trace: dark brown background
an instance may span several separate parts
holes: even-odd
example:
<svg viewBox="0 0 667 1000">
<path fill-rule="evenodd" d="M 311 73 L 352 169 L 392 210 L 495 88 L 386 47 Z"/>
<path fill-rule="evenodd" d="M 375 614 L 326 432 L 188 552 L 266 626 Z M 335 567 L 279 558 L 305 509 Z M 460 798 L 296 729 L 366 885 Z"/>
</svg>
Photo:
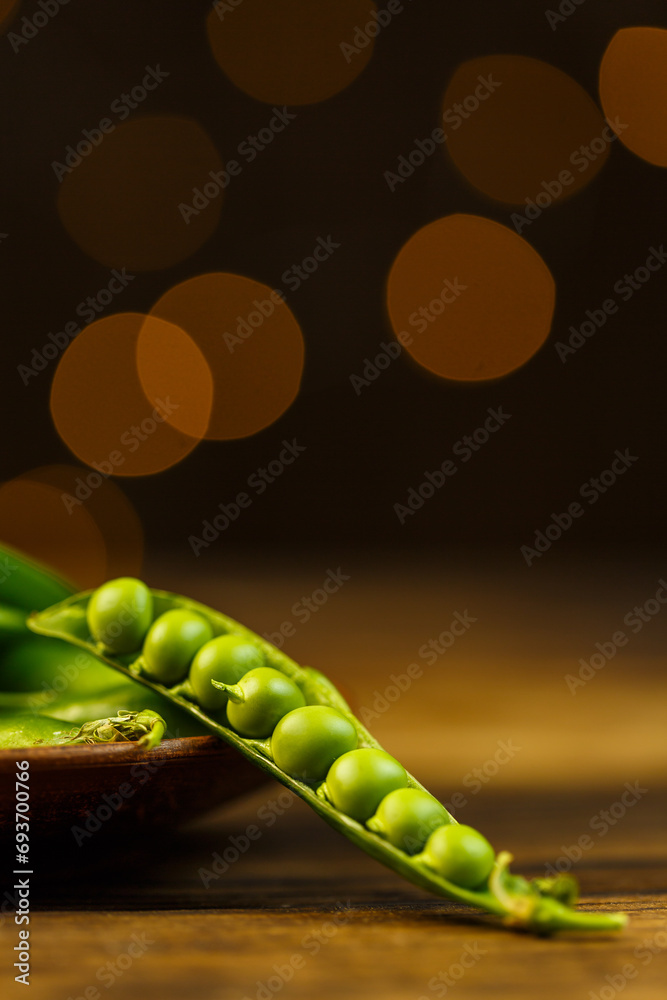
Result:
<svg viewBox="0 0 667 1000">
<path fill-rule="evenodd" d="M 580 546 L 654 546 L 665 541 L 664 504 L 659 485 L 664 473 L 664 274 L 660 271 L 565 365 L 557 357 L 553 344 L 609 295 L 615 280 L 643 263 L 649 248 L 667 238 L 664 173 L 615 143 L 601 174 L 581 193 L 547 211 L 523 233 L 543 257 L 557 281 L 557 305 L 551 338 L 528 365 L 501 381 L 468 386 L 436 379 L 403 357 L 357 398 L 349 379 L 391 334 L 384 307 L 384 285 L 391 262 L 406 239 L 425 223 L 455 211 L 477 213 L 508 224 L 512 207 L 491 202 L 468 185 L 440 152 L 392 195 L 382 177 L 402 153 L 433 130 L 445 85 L 461 60 L 498 51 L 541 57 L 570 74 L 597 100 L 597 72 L 603 51 L 617 29 L 630 24 L 667 25 L 661 2 L 584 4 L 553 32 L 539 3 L 432 2 L 407 4 L 397 23 L 380 35 L 370 64 L 348 89 L 324 103 L 299 108 L 297 120 L 237 179 L 225 198 L 218 232 L 191 259 L 163 271 L 141 274 L 109 309 L 146 311 L 168 286 L 207 270 L 231 270 L 277 286 L 285 269 L 309 253 L 317 237 L 331 235 L 342 248 L 288 300 L 303 329 L 307 352 L 302 392 L 280 420 L 254 437 L 229 443 L 203 443 L 181 464 L 160 476 L 117 480 L 140 511 L 151 550 L 166 544 L 188 557 L 187 537 L 244 487 L 249 474 L 278 455 L 281 439 L 296 437 L 308 450 L 225 534 L 224 550 L 252 545 L 426 547 L 506 545 L 516 550 L 576 496 L 581 483 L 608 467 L 616 449 L 630 448 L 640 461 L 558 544 L 564 554 Z M 87 257 L 64 232 L 54 208 L 58 184 L 50 165 L 84 128 L 95 125 L 112 98 L 129 88 L 145 65 L 159 63 L 172 74 L 151 97 L 151 111 L 192 115 L 207 129 L 224 158 L 233 155 L 239 139 L 266 124 L 268 106 L 246 96 L 227 80 L 211 57 L 202 24 L 210 5 L 204 2 L 85 3 L 73 0 L 17 54 L 0 38 L 3 154 L 5 165 L 2 256 L 4 276 L 3 476 L 9 478 L 36 466 L 73 458 L 54 431 L 47 408 L 54 363 L 25 387 L 15 369 L 72 317 L 77 303 L 107 283 L 108 269 Z M 480 425 L 488 407 L 502 405 L 513 419 L 420 513 L 401 527 L 391 507 L 449 455 L 454 442 Z M 200 556 L 214 565 L 221 552 L 215 545 Z"/>
</svg>

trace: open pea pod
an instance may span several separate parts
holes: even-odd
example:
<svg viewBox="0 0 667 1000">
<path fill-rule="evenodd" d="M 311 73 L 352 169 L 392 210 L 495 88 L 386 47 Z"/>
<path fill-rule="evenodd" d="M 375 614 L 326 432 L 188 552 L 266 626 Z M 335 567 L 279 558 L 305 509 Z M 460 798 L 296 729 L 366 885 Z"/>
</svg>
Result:
<svg viewBox="0 0 667 1000">
<path fill-rule="evenodd" d="M 341 812 L 328 799 L 320 782 L 319 787 L 290 776 L 278 767 L 271 755 L 270 742 L 245 738 L 227 725 L 224 713 L 208 713 L 188 697 L 187 682 L 168 687 L 145 676 L 141 652 L 112 656 L 92 638 L 87 622 L 87 608 L 92 592 L 88 591 L 71 597 L 30 617 L 28 625 L 36 633 L 63 639 L 92 653 L 121 673 L 136 679 L 188 713 L 221 739 L 235 747 L 241 754 L 302 798 L 328 823 L 373 857 L 417 885 L 438 895 L 479 909 L 500 918 L 506 925 L 523 927 L 541 934 L 561 930 L 611 931 L 623 927 L 628 920 L 624 913 L 585 913 L 571 907 L 577 895 L 576 882 L 570 877 L 528 880 L 510 873 L 508 867 L 511 857 L 506 851 L 498 855 L 491 873 L 481 888 L 468 889 L 441 877 L 419 855 L 411 856 L 362 823 Z M 240 637 L 260 650 L 267 664 L 293 681 L 301 691 L 307 705 L 322 705 L 334 708 L 355 727 L 359 748 L 382 748 L 351 711 L 345 700 L 329 680 L 313 668 L 301 667 L 281 651 L 241 624 L 219 612 L 181 596 L 154 589 L 152 593 L 154 618 L 170 610 L 184 610 L 196 613 L 208 621 L 214 636 L 229 634 Z M 408 774 L 408 787 L 423 788 L 415 778 Z"/>
<path fill-rule="evenodd" d="M 164 700 L 132 680 L 117 676 L 97 657 L 74 650 L 58 639 L 46 638 L 27 628 L 26 619 L 31 612 L 43 609 L 74 594 L 77 588 L 49 567 L 0 541 L 0 711 L 13 708 L 17 714 L 17 725 L 24 724 L 28 733 L 30 715 L 38 714 L 79 725 L 89 720 L 116 716 L 120 709 L 132 713 L 147 709 L 159 710 L 165 706 Z M 166 720 L 169 730 L 180 736 L 196 736 L 206 731 L 200 724 L 171 705 L 166 705 Z"/>
<path fill-rule="evenodd" d="M 0 707 L 0 749 L 28 749 L 32 747 L 65 746 L 138 741 L 139 745 L 151 749 L 159 744 L 165 732 L 165 720 L 157 713 L 148 709 L 136 712 L 122 711 L 110 717 L 92 719 L 75 728 L 68 727 L 62 719 Z"/>
</svg>

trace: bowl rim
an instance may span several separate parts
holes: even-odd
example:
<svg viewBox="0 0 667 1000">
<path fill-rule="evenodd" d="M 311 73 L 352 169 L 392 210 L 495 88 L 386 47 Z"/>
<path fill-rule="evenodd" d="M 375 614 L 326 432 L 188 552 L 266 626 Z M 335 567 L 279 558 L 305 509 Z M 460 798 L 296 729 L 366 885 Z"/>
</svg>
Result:
<svg viewBox="0 0 667 1000">
<path fill-rule="evenodd" d="M 0 749 L 0 773 L 5 774 L 17 769 L 17 762 L 28 759 L 31 769 L 44 771 L 75 767 L 89 768 L 159 760 L 163 761 L 236 755 L 235 749 L 214 735 L 204 735 L 163 740 L 157 747 L 150 749 L 140 747 L 136 741 L 105 744 L 96 744 L 68 746 L 32 746 L 17 748 Z"/>
</svg>

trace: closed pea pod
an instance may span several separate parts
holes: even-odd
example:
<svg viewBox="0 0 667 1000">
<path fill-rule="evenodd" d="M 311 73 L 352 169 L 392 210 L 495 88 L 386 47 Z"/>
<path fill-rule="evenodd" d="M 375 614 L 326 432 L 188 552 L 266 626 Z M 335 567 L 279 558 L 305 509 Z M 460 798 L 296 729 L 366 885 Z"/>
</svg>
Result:
<svg viewBox="0 0 667 1000">
<path fill-rule="evenodd" d="M 395 846 L 409 854 L 416 854 L 421 850 L 432 832 L 438 827 L 451 822 L 451 818 L 443 806 L 427 792 L 416 788 L 401 788 L 389 793 L 381 802 L 375 814 L 366 824 L 371 830 L 385 837 Z"/>
<path fill-rule="evenodd" d="M 407 773 L 401 764 L 383 750 L 372 748 L 362 748 L 345 753 L 334 762 L 327 775 L 326 781 L 317 793 L 326 797 L 342 812 L 362 822 L 370 818 L 375 812 L 381 800 L 392 790 L 407 787 Z"/>
<path fill-rule="evenodd" d="M 196 652 L 207 642 L 213 638 L 213 631 L 209 622 L 198 613 L 185 609 L 172 609 L 164 613 L 153 622 L 145 641 L 143 649 L 143 666 L 147 675 L 166 685 L 174 684 L 183 679 Z"/>
<path fill-rule="evenodd" d="M 11 640 L 29 635 L 27 627 L 25 623 L 27 617 L 25 611 L 15 607 L 10 606 L 0 605 L 0 641 L 5 640 Z"/>
<path fill-rule="evenodd" d="M 12 643 L 9 649 L 1 651 L 1 680 L 3 691 L 39 691 L 51 701 L 63 696 L 74 697 L 84 696 L 118 684 L 118 675 L 90 653 L 74 649 L 58 640 L 33 636 L 28 633 L 28 638 Z"/>
<path fill-rule="evenodd" d="M 224 685 L 217 681 L 212 681 L 212 686 L 226 692 L 229 698 L 227 709 L 227 718 L 234 729 L 243 735 L 254 738 L 260 738 L 270 736 L 279 721 L 288 713 L 305 705 L 305 698 L 295 683 L 279 671 L 265 666 L 249 671 L 236 686 Z"/>
<path fill-rule="evenodd" d="M 476 888 L 486 881 L 494 865 L 495 853 L 491 845 L 484 836 L 470 826 L 459 824 L 451 824 L 437 829 L 431 834 L 422 853 L 415 860 L 420 861 L 454 884 L 466 888 Z"/>
<path fill-rule="evenodd" d="M 247 672 L 264 665 L 265 660 L 261 651 L 245 639 L 235 635 L 223 635 L 214 638 L 202 646 L 196 653 L 189 670 L 189 680 L 193 696 L 199 705 L 210 710 L 218 710 L 224 708 L 228 700 L 227 692 L 213 686 L 213 680 L 230 685 L 236 684 Z"/>
<path fill-rule="evenodd" d="M 354 727 L 338 710 L 322 705 L 310 705 L 291 711 L 278 722 L 271 739 L 271 753 L 276 764 L 283 772 L 305 781 L 317 781 L 323 779 L 333 762 L 344 753 L 356 748 L 358 738 Z"/>
<path fill-rule="evenodd" d="M 43 609 L 74 594 L 76 588 L 62 578 L 51 568 L 36 561 L 32 558 L 0 541 L 0 605 L 7 605 L 25 609 L 27 613 L 36 609 Z"/>
</svg>

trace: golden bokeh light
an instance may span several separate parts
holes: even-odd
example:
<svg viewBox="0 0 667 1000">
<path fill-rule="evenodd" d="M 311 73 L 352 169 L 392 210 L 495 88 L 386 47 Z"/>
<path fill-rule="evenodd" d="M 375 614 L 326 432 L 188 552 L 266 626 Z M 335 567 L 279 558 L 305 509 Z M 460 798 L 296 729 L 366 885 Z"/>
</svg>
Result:
<svg viewBox="0 0 667 1000">
<path fill-rule="evenodd" d="M 154 316 L 146 316 L 140 328 L 136 348 L 137 371 L 144 393 L 153 406 L 160 406 L 160 401 L 167 395 L 176 393 L 181 400 L 185 400 L 188 404 L 164 410 L 167 423 L 183 433 L 199 440 L 206 434 L 212 410 L 214 389 L 212 373 L 204 356 L 191 337 L 179 327 Z"/>
<path fill-rule="evenodd" d="M 378 15 L 376 4 L 367 0 L 338 0 L 334 3 L 315 3 L 305 0 L 217 0 L 207 18 L 207 34 L 214 58 L 220 67 L 236 86 L 255 99 L 271 104 L 286 105 L 305 105 L 325 100 L 346 88 L 362 71 L 372 55 L 375 37 L 392 15 L 386 12 Z"/>
<path fill-rule="evenodd" d="M 398 340 L 418 363 L 436 375 L 453 380 L 474 381 L 502 377 L 527 362 L 547 339 L 552 321 L 556 288 L 549 269 L 536 251 L 512 230 L 488 219 L 473 215 L 455 214 L 436 220 L 416 232 L 401 249 L 390 270 L 387 289 L 387 302 L 390 320 Z"/>
<path fill-rule="evenodd" d="M 631 27 L 622 29 L 614 35 L 605 52 L 601 63 L 599 81 L 601 104 L 608 118 L 615 123 L 621 142 L 634 153 L 651 163 L 663 167 L 667 167 L 667 126 L 665 112 L 667 105 L 667 30 L 653 27 Z"/>
<path fill-rule="evenodd" d="M 63 176 L 57 202 L 59 215 L 66 230 L 84 252 L 109 267 L 124 267 L 131 271 L 144 271 L 165 268 L 185 259 L 198 249 L 218 226 L 225 179 L 219 155 L 204 129 L 192 119 L 174 116 L 139 117 L 118 125 L 94 148 L 88 143 L 89 152 L 70 160 L 74 166 Z"/>
<path fill-rule="evenodd" d="M 12 23 L 19 13 L 20 5 L 21 0 L 0 0 L 0 32 L 4 33 L 12 27 Z M 14 44 L 15 51 L 18 51 Z M 20 41 L 18 44 L 21 45 Z"/>
<path fill-rule="evenodd" d="M 124 575 L 138 576 L 141 572 L 144 542 L 141 522 L 132 504 L 117 484 L 112 480 L 89 468 L 59 464 L 39 468 L 29 473 L 29 478 L 60 490 L 63 497 L 63 503 L 71 517 L 83 507 L 91 515 L 101 533 L 105 543 L 107 558 L 106 578 Z"/>
<path fill-rule="evenodd" d="M 240 275 L 219 272 L 204 274 L 176 285 L 159 299 L 150 313 L 179 327 L 190 335 L 206 358 L 214 379 L 213 407 L 206 437 L 219 440 L 241 438 L 258 432 L 278 419 L 295 399 L 299 389 L 304 363 L 304 342 L 299 324 L 280 293 L 261 283 Z"/>
<path fill-rule="evenodd" d="M 604 164 L 616 136 L 587 92 L 568 74 L 541 60 L 515 55 L 493 55 L 472 59 L 458 67 L 444 95 L 442 128 L 446 136 L 445 147 L 457 168 L 475 188 L 494 199 L 505 203 L 520 204 L 541 196 L 542 200 L 562 201 L 588 184 Z"/>
<path fill-rule="evenodd" d="M 29 474 L 6 482 L 0 486 L 0 521 L 3 541 L 37 560 L 53 567 L 56 571 L 82 589 L 98 585 L 106 578 L 107 554 L 105 540 L 99 527 L 84 504 L 69 513 L 61 489 L 30 478 Z"/>
<path fill-rule="evenodd" d="M 118 476 L 148 475 L 169 468 L 189 454 L 206 432 L 213 396 L 213 382 L 206 362 L 197 346 L 183 330 L 175 330 L 168 323 L 136 313 L 119 313 L 99 320 L 86 327 L 67 348 L 56 369 L 51 392 L 51 412 L 58 433 L 77 457 L 94 468 Z M 159 345 L 161 336 L 171 353 L 160 354 Z M 142 374 L 140 379 L 137 362 L 140 341 Z"/>
<path fill-rule="evenodd" d="M 31 552 L 35 557 L 52 565 L 69 564 L 68 560 L 75 556 L 77 571 L 76 580 L 83 586 L 94 586 L 106 579 L 124 575 L 137 576 L 141 574 L 143 551 L 143 529 L 135 509 L 120 488 L 109 477 L 85 467 L 61 464 L 41 467 L 26 473 L 13 482 L 29 483 L 29 487 L 12 490 L 16 502 L 23 496 L 31 508 L 30 513 L 36 519 L 41 518 L 44 496 L 52 496 L 32 487 L 40 485 L 58 493 L 60 504 L 53 507 L 51 517 L 57 516 L 62 520 L 62 509 L 65 513 L 67 528 L 50 539 L 51 547 L 47 553 Z M 69 529 L 72 522 L 76 525 L 82 523 L 81 540 L 78 553 L 59 552 L 64 543 L 68 549 L 73 545 Z M 13 532 L 26 521 L 26 514 L 8 510 L 9 518 L 3 520 L 3 526 L 8 524 Z M 93 521 L 104 543 L 105 567 L 101 568 L 97 532 L 92 535 L 87 528 L 90 517 Z M 31 544 L 31 537 L 24 534 L 24 543 L 19 547 L 27 551 L 26 546 Z M 34 537 L 43 546 L 43 541 L 39 532 Z M 95 540 L 91 548 L 91 536 Z"/>
</svg>

